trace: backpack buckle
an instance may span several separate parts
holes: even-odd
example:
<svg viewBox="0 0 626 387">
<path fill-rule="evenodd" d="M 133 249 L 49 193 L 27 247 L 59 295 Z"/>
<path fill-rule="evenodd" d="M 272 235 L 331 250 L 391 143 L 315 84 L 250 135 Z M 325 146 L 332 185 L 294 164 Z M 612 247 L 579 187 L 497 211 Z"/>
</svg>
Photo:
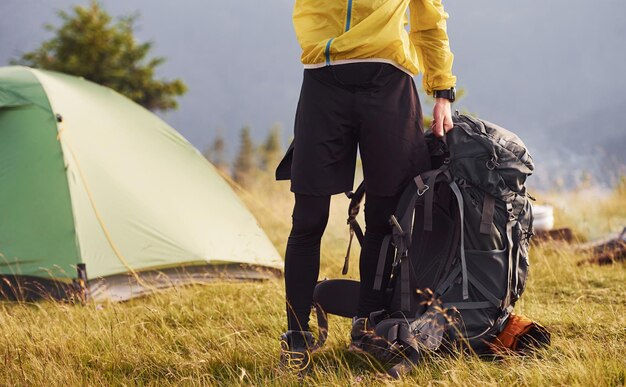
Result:
<svg viewBox="0 0 626 387">
<path fill-rule="evenodd" d="M 410 244 L 410 239 L 406 239 L 411 237 L 404 231 L 395 215 L 391 215 L 389 223 L 394 229 L 393 234 L 394 241 L 396 242 L 396 249 L 397 251 L 396 256 L 392 265 L 394 267 L 403 259 L 408 256 L 408 247 Z"/>
<path fill-rule="evenodd" d="M 397 229 L 402 236 L 404 233 L 404 231 L 399 223 L 397 218 L 395 215 L 391 215 L 389 222 L 390 224 L 391 225 Z"/>
<path fill-rule="evenodd" d="M 419 196 L 425 195 L 424 194 L 425 192 L 429 190 L 430 187 L 428 185 L 424 185 L 423 189 L 420 190 L 418 187 L 417 194 Z"/>
<path fill-rule="evenodd" d="M 495 156 L 488 160 L 485 165 L 488 170 L 493 170 L 499 165 L 496 160 Z"/>
<path fill-rule="evenodd" d="M 511 204 L 509 203 L 507 203 L 508 220 L 509 222 L 513 221 L 517 219 L 517 217 L 514 212 L 514 210 Z"/>
</svg>

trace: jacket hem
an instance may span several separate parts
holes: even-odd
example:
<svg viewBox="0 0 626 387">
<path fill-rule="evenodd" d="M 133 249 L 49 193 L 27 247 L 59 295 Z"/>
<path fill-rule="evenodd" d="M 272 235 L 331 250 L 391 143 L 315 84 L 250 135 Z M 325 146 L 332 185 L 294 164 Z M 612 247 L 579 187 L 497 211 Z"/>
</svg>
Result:
<svg viewBox="0 0 626 387">
<path fill-rule="evenodd" d="M 413 77 L 416 75 L 410 71 L 406 68 L 400 65 L 395 61 L 383 58 L 363 58 L 359 59 L 355 59 L 335 60 L 321 63 L 311 64 L 305 64 L 303 65 L 305 69 L 315 69 L 320 68 L 331 65 L 338 65 L 356 63 L 371 62 L 386 63 L 392 65 L 400 70 Z"/>
</svg>

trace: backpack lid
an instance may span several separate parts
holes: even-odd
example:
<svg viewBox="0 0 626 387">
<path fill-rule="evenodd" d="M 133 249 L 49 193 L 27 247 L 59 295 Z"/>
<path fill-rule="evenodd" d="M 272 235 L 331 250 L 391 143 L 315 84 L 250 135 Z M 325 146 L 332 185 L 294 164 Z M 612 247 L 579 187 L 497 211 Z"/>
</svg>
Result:
<svg viewBox="0 0 626 387">
<path fill-rule="evenodd" d="M 524 185 L 527 177 L 532 174 L 534 167 L 534 162 L 525 144 L 517 135 L 495 124 L 462 114 L 457 114 L 453 117 L 454 128 L 447 133 L 446 138 L 450 153 L 450 162 L 453 175 L 465 181 L 502 200 L 509 202 L 513 200 L 516 194 L 525 195 Z"/>
</svg>

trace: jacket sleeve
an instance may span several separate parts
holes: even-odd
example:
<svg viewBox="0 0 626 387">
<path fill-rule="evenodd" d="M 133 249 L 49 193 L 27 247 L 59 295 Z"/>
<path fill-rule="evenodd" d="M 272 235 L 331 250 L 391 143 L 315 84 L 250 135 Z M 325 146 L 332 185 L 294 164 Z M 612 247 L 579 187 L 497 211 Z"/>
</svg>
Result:
<svg viewBox="0 0 626 387">
<path fill-rule="evenodd" d="M 423 87 L 426 93 L 431 95 L 434 90 L 444 90 L 456 85 L 456 77 L 452 75 L 453 55 L 450 49 L 446 23 L 448 15 L 444 10 L 441 0 L 411 0 L 410 7 L 410 39 L 417 51 L 420 70 L 423 75 Z"/>
</svg>

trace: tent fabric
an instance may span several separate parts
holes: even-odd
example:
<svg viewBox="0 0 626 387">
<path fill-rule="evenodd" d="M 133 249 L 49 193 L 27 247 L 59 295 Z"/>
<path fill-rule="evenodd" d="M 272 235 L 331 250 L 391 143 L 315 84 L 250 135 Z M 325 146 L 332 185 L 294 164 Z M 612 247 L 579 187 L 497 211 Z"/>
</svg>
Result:
<svg viewBox="0 0 626 387">
<path fill-rule="evenodd" d="M 136 276 L 128 273 L 114 275 L 92 279 L 87 282 L 84 287 L 78 287 L 75 282 L 69 283 L 57 280 L 38 277 L 3 275 L 0 284 L 0 297 L 9 300 L 67 299 L 89 299 L 97 302 L 106 301 L 124 301 L 158 292 L 169 287 L 193 284 L 206 284 L 218 281 L 258 281 L 280 276 L 280 270 L 273 268 L 236 264 L 216 264 L 175 267 L 138 272 Z"/>
<path fill-rule="evenodd" d="M 123 301 L 142 296 L 151 294 L 156 291 L 174 286 L 190 284 L 204 284 L 233 279 L 251 281 L 263 280 L 280 274 L 277 269 L 272 269 L 233 264 L 196 266 L 165 269 L 140 273 L 140 282 L 134 276 L 124 275 L 116 275 L 89 282 L 89 296 L 95 300 L 107 299 L 119 301 Z"/>
<path fill-rule="evenodd" d="M 85 263 L 88 280 L 117 275 L 186 266 L 240 264 L 252 267 L 282 268 L 282 259 L 252 215 L 212 165 L 178 133 L 155 115 L 112 90 L 73 76 L 22 67 L 0 68 L 0 88 L 25 98 L 33 104 L 0 110 L 0 212 L 11 211 L 10 216 L 0 218 L 0 254 L 12 264 L 13 272 L 0 264 L 0 274 L 21 274 L 27 276 L 52 278 L 67 282 L 76 278 L 76 264 Z M 49 247 L 55 245 L 58 251 L 51 255 Z M 22 203 L 19 210 L 14 208 L 16 202 Z"/>
<path fill-rule="evenodd" d="M 5 108 L 22 106 L 31 104 L 29 100 L 11 91 L 0 88 L 0 109 Z"/>
<path fill-rule="evenodd" d="M 76 271 L 73 267 L 80 259 L 76 244 L 76 238 L 63 156 L 60 145 L 56 138 L 56 123 L 45 92 L 32 72 L 19 68 L 1 68 L 0 73 L 0 87 L 30 103 L 15 107 L 0 109 L 0 273 L 41 277 L 66 277 L 75 275 Z"/>
</svg>

